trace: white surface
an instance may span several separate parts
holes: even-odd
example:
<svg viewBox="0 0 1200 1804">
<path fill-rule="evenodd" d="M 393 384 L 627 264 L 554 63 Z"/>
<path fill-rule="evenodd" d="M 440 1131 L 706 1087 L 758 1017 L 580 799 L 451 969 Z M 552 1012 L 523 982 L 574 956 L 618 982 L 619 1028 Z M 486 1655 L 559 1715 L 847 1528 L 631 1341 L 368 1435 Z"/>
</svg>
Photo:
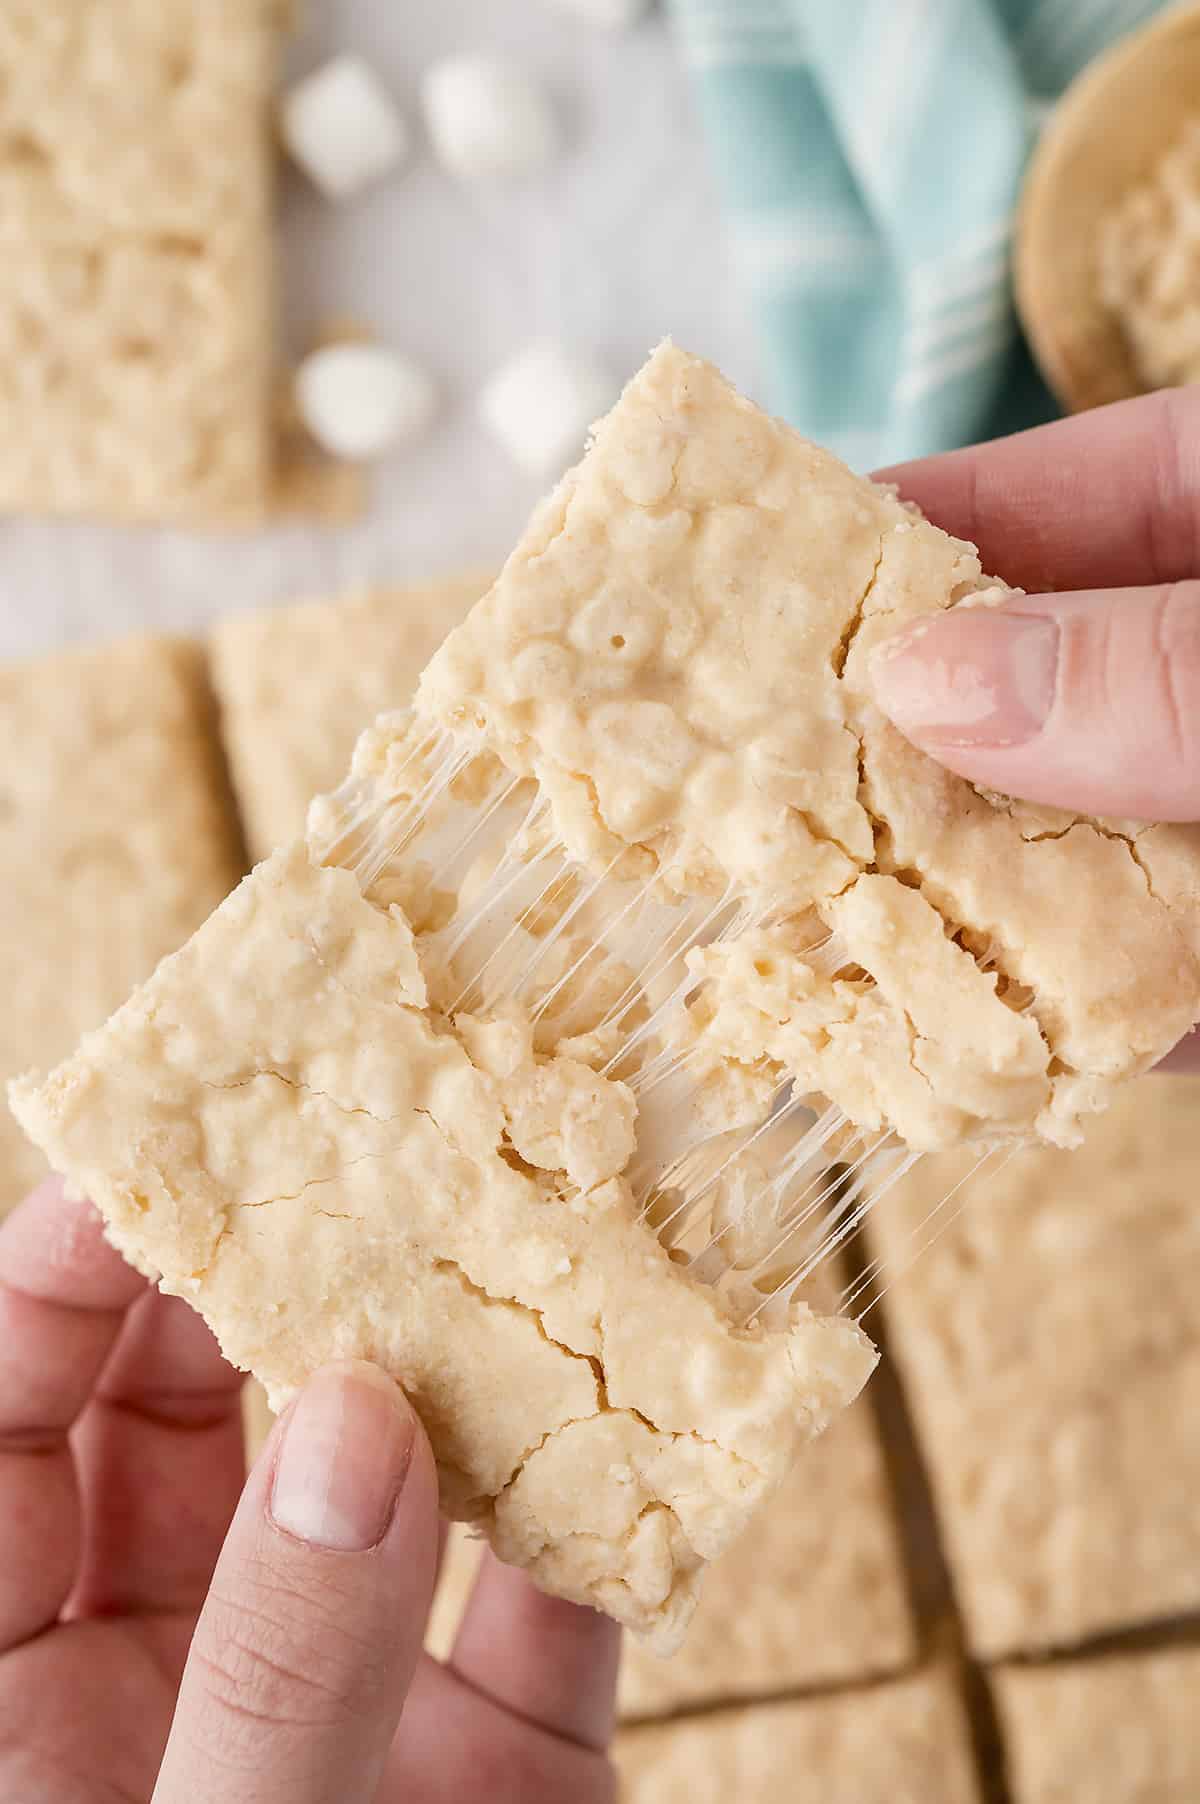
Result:
<svg viewBox="0 0 1200 1804">
<path fill-rule="evenodd" d="M 284 183 L 283 212 L 289 344 L 296 349 L 318 321 L 349 313 L 433 372 L 445 402 L 432 436 L 379 467 L 371 520 L 347 529 L 292 528 L 229 538 L 0 520 L 0 657 L 139 628 L 194 630 L 222 614 L 373 583 L 415 580 L 504 556 L 545 484 L 518 471 L 479 421 L 475 399 L 489 375 L 534 338 L 553 338 L 590 347 L 616 380 L 629 375 L 656 341 L 669 332 L 689 348 L 714 358 L 754 394 L 757 376 L 750 323 L 734 282 L 711 172 L 685 77 L 659 14 L 628 35 L 587 28 L 542 0 L 438 0 L 436 7 L 365 0 L 308 0 L 314 26 L 295 47 L 292 74 L 304 74 L 339 49 L 364 54 L 412 118 L 421 74 L 434 57 L 484 48 L 527 65 L 544 79 L 566 126 L 565 152 L 547 171 L 503 191 L 463 193 L 419 143 L 404 171 L 345 206 L 331 206 L 294 171 Z"/>
<path fill-rule="evenodd" d="M 495 58 L 476 54 L 439 60 L 430 66 L 422 79 L 422 104 L 432 149 L 444 168 L 459 180 L 481 181 L 526 175 L 548 164 L 559 147 L 559 134 L 554 111 L 545 89 L 523 69 Z"/>
<path fill-rule="evenodd" d="M 335 456 L 351 460 L 372 460 L 420 437 L 430 425 L 436 411 L 436 391 L 427 371 L 410 359 L 401 358 L 384 346 L 362 343 L 329 344 L 305 357 L 296 374 L 296 401 L 301 420 L 317 443 Z"/>
<path fill-rule="evenodd" d="M 589 428 L 614 404 L 616 386 L 588 353 L 576 352 L 552 341 L 540 341 L 521 351 L 487 382 L 480 398 L 480 413 L 486 427 L 524 470 L 542 478 L 553 475 L 581 454 Z"/>
<path fill-rule="evenodd" d="M 551 0 L 562 9 L 570 11 L 595 23 L 614 29 L 627 28 L 645 15 L 651 0 Z"/>
<path fill-rule="evenodd" d="M 358 56 L 338 55 L 290 87 L 281 106 L 281 129 L 284 143 L 295 162 L 327 197 L 343 200 L 399 167 L 408 148 L 408 134 L 401 114 L 371 66 Z"/>
</svg>

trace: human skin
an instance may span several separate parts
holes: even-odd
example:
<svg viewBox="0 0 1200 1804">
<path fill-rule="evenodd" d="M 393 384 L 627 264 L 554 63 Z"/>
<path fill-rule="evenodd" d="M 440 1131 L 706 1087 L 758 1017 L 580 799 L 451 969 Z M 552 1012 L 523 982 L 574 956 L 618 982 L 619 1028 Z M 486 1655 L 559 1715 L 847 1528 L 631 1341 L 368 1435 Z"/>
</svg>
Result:
<svg viewBox="0 0 1200 1804">
<path fill-rule="evenodd" d="M 207 1328 L 185 1303 L 156 1293 L 105 1242 L 96 1213 L 48 1181 L 0 1228 L 0 1796 L 37 1804 L 327 1804 L 465 1804 L 469 1800 L 611 1804 L 615 1786 L 606 1751 L 611 1735 L 619 1632 L 606 1619 L 538 1593 L 523 1575 L 487 1562 L 448 1664 L 439 1666 L 420 1651 L 438 1560 L 437 1486 L 429 1443 L 397 1386 L 373 1367 L 326 1368 L 279 1422 L 245 1482 L 239 1375 L 224 1362 Z"/>
<path fill-rule="evenodd" d="M 1027 592 L 996 609 L 954 611 L 898 635 L 879 649 L 872 671 L 877 702 L 913 743 L 969 781 L 1035 802 L 1118 819 L 1200 821 L 1200 389 L 1176 389 L 1117 404 L 1003 440 L 880 473 L 940 526 L 979 545 L 982 563 Z M 1200 1069 L 1200 1038 L 1194 1031 L 1164 1062 L 1172 1069 Z"/>
</svg>

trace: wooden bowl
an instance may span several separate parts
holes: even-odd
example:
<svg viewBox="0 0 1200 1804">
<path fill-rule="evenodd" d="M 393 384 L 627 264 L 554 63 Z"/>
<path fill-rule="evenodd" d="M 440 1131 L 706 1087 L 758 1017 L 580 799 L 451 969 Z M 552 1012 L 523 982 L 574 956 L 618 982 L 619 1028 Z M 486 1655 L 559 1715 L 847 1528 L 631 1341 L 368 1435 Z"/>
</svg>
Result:
<svg viewBox="0 0 1200 1804">
<path fill-rule="evenodd" d="M 1015 261 L 1017 308 L 1043 377 L 1067 411 L 1076 412 L 1142 392 L 1144 388 L 1119 323 L 1101 300 L 1097 262 L 1101 221 L 1130 190 L 1145 181 L 1191 117 L 1200 116 L 1200 4 L 1173 8 L 1146 28 L 1125 39 L 1091 65 L 1070 85 L 1051 117 L 1030 165 L 1017 221 Z"/>
</svg>

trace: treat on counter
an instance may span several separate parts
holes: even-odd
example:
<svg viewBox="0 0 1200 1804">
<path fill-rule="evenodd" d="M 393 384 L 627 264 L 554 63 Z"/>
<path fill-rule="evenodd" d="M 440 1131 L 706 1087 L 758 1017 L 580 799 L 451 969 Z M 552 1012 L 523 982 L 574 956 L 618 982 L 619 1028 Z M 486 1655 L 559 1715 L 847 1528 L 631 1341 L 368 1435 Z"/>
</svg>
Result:
<svg viewBox="0 0 1200 1804">
<path fill-rule="evenodd" d="M 618 1736 L 616 1750 L 621 1804 L 727 1804 L 728 1800 L 757 1804 L 981 1804 L 966 1714 L 953 1665 L 940 1661 L 908 1677 L 862 1690 L 720 1711 L 667 1723 L 627 1729 Z"/>
<path fill-rule="evenodd" d="M 393 171 L 406 160 L 410 138 L 401 111 L 373 67 L 358 55 L 343 53 L 333 57 L 289 89 L 280 105 L 280 126 L 284 144 L 292 158 L 327 199 L 344 201 Z"/>
<path fill-rule="evenodd" d="M 96 1027 L 164 955 L 176 949 L 236 882 L 242 871 L 235 818 L 223 782 L 202 652 L 185 642 L 145 638 L 0 668 L 0 981 L 7 1001 L 0 1022 L 0 1072 L 9 1077 L 32 1063 L 57 1060 L 89 1027 Z M 15 1205 L 47 1168 L 0 1105 L 0 1214 Z"/>
<path fill-rule="evenodd" d="M 484 425 L 519 467 L 544 480 L 558 474 L 565 465 L 580 455 L 593 424 L 613 405 L 613 384 L 591 355 L 551 341 L 537 341 L 519 352 L 490 377 L 479 398 L 479 409 Z"/>
<path fill-rule="evenodd" d="M 0 511 L 210 524 L 251 522 L 268 510 L 273 482 L 272 400 L 274 315 L 271 110 L 284 8 L 275 0 L 94 0 L 50 30 L 52 6 L 20 8 L 0 39 L 4 139 L 0 154 L 0 413 L 21 427 L 7 433 L 0 463 Z"/>
<path fill-rule="evenodd" d="M 221 728 L 250 854 L 255 862 L 303 832 L 307 807 L 314 796 L 335 786 L 349 762 L 358 733 L 379 714 L 408 705 L 421 670 L 441 641 L 489 586 L 490 577 L 478 572 L 415 587 L 373 592 L 326 602 L 318 601 L 230 618 L 217 627 L 211 641 L 213 679 L 220 703 Z"/>
<path fill-rule="evenodd" d="M 1183 1642 L 1160 1649 L 1051 1664 L 1001 1668 L 990 1677 L 1005 1742 L 1010 1797 L 1018 1804 L 1172 1804 L 1193 1804 L 1200 1795 L 1200 1742 L 1196 1734 L 1196 1700 L 1200 1693 L 1200 1647 Z"/>
<path fill-rule="evenodd" d="M 1200 1213 L 1198 1209 L 1200 1080 L 1154 1075 L 1121 1092 L 1075 1152 L 1030 1150 L 971 1172 L 974 1154 L 927 1159 L 880 1201 L 869 1223 L 870 1239 L 894 1278 L 885 1301 L 891 1354 L 899 1366 L 921 1438 L 970 1645 L 980 1658 L 1044 1651 L 1200 1607 L 1200 1336 L 1195 1308 L 1200 1276 Z M 926 1239 L 932 1242 L 908 1272 L 903 1270 Z"/>
<path fill-rule="evenodd" d="M 1186 5 L 1152 9 L 1153 17 L 1083 69 L 1048 118 L 1030 163 L 1018 217 L 1015 250 L 1016 293 L 1023 325 L 1046 380 L 1065 409 L 1076 412 L 1181 380 L 1197 366 L 1197 311 L 1187 292 L 1188 269 L 1197 269 L 1196 117 L 1200 108 L 1200 9 Z"/>
<path fill-rule="evenodd" d="M 1198 112 L 1142 185 L 1123 198 L 1102 223 L 1099 250 L 1101 294 L 1121 324 L 1144 386 L 1149 389 L 1200 381 L 1200 95 L 1196 96 Z"/>
<path fill-rule="evenodd" d="M 766 1126 L 793 1139 L 794 1170 L 842 1130 L 895 1130 L 915 1148 L 1029 1135 L 1073 1143 L 1080 1116 L 1173 1043 L 1197 1014 L 1194 830 L 1125 832 L 983 796 L 919 755 L 872 707 L 868 654 L 890 629 L 943 606 L 986 605 L 1007 591 L 982 576 L 976 554 L 750 405 L 709 366 L 665 345 L 630 385 L 583 461 L 538 510 L 498 581 L 431 659 L 410 712 L 385 717 L 359 741 L 348 782 L 311 809 L 306 838 L 272 856 L 130 1002 L 47 1079 L 13 1085 L 13 1108 L 34 1140 L 99 1203 L 118 1245 L 204 1313 L 231 1359 L 260 1377 L 278 1406 L 327 1358 L 360 1354 L 396 1373 L 424 1417 L 440 1468 L 443 1506 L 552 1592 L 603 1608 L 667 1651 L 683 1637 L 705 1565 L 729 1547 L 811 1439 L 858 1393 L 876 1359 L 865 1335 L 796 1295 L 805 1255 L 768 1210 L 773 1174 L 744 1156 Z M 818 1122 L 801 1128 L 799 1099 L 817 1096 Z M 1099 940 L 1122 945 L 1121 961 L 1088 956 Z"/>
<path fill-rule="evenodd" d="M 559 147 L 560 135 L 556 116 L 548 95 L 534 77 L 516 65 L 480 54 L 463 54 L 435 62 L 423 75 L 421 93 L 427 128 L 437 159 L 453 176 L 468 183 L 525 175 L 548 163 Z"/>
<path fill-rule="evenodd" d="M 431 376 L 421 365 L 380 344 L 346 342 L 325 345 L 311 352 L 299 365 L 294 381 L 299 417 L 315 442 L 332 456 L 352 461 L 372 461 L 422 436 L 437 413 L 437 392 Z"/>
</svg>

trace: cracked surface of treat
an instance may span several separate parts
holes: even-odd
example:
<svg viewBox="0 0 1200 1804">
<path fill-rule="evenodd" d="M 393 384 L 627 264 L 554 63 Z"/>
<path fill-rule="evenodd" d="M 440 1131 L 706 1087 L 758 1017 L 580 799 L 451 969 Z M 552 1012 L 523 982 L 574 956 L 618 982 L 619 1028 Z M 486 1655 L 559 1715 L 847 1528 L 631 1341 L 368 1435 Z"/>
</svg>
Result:
<svg viewBox="0 0 1200 1804">
<path fill-rule="evenodd" d="M 214 683 L 221 705 L 221 727 L 251 855 L 257 861 L 303 833 L 309 801 L 336 785 L 348 766 L 358 734 L 378 715 L 407 705 L 423 667 L 444 636 L 488 588 L 487 575 L 467 575 L 410 588 L 376 591 L 335 601 L 316 601 L 229 619 L 216 628 L 210 641 Z"/>
<path fill-rule="evenodd" d="M 1031 1148 L 1002 1165 L 998 1156 L 973 1173 L 973 1152 L 926 1159 L 881 1200 L 868 1225 L 871 1248 L 895 1276 L 884 1302 L 890 1351 L 902 1374 L 920 1436 L 971 1647 L 983 1659 L 1059 1647 L 1200 1607 L 1200 1523 L 1194 1503 L 1200 1478 L 1200 1338 L 1195 1305 L 1200 1266 L 1196 1125 L 1200 1081 L 1153 1074 L 1126 1089 L 1072 1153 Z M 942 1225 L 938 1238 L 907 1271 L 915 1248 Z"/>
<path fill-rule="evenodd" d="M 622 1804 L 725 1804 L 726 1799 L 754 1800 L 756 1804 L 980 1804 L 967 1722 L 954 1669 L 948 1662 L 931 1665 L 911 1676 L 862 1690 L 708 1713 L 688 1720 L 629 1729 L 618 1737 L 616 1752 Z"/>
<path fill-rule="evenodd" d="M 1200 121 L 1191 120 L 1146 181 L 1126 196 L 1101 223 L 1098 252 L 1101 294 L 1124 330 L 1142 381 L 1151 390 L 1200 380 Z"/>
<path fill-rule="evenodd" d="M 0 1077 L 7 1079 L 37 1060 L 46 1065 L 66 1055 L 82 1031 L 99 1025 L 163 956 L 177 948 L 237 881 L 242 869 L 236 824 L 215 753 L 211 704 L 200 650 L 182 641 L 143 638 L 0 668 L 0 970 L 6 1004 L 0 1022 Z M 0 1103 L 0 1215 L 12 1207 L 45 1172 L 45 1163 Z"/>
<path fill-rule="evenodd" d="M 675 892 L 737 895 L 759 910 L 768 972 L 756 973 L 747 946 L 695 957 L 704 988 L 695 1011 L 697 1059 L 772 1069 L 835 1099 L 859 1127 L 896 1129 L 917 1150 L 1034 1133 L 1053 1143 L 1074 1144 L 1081 1115 L 1102 1105 L 1111 1086 L 1161 1057 L 1200 1013 L 1200 832 L 1093 821 L 983 795 L 909 746 L 872 704 L 869 654 L 892 631 L 942 607 L 994 603 L 1008 592 L 981 572 L 977 554 L 745 401 L 708 365 L 666 345 L 633 381 L 581 464 L 542 506 L 492 591 L 436 654 L 418 689 L 418 712 L 493 750 L 512 770 L 536 774 L 569 851 L 598 870 L 634 846 Z"/>
<path fill-rule="evenodd" d="M 684 1274 L 639 1220 L 620 1166 L 630 1155 L 634 1115 L 628 1090 L 573 1058 L 534 1053 L 532 1034 L 516 1020 L 483 1029 L 430 1010 L 420 947 L 399 906 L 372 903 L 349 871 L 316 863 L 303 842 L 270 858 L 118 1014 L 46 1082 L 14 1085 L 14 1105 L 29 1133 L 99 1203 L 117 1245 L 205 1314 L 230 1358 L 263 1380 L 276 1407 L 325 1359 L 372 1358 L 400 1377 L 433 1439 L 447 1512 L 481 1527 L 499 1553 L 553 1591 L 603 1608 L 667 1649 L 683 1634 L 703 1564 L 721 1552 L 791 1465 L 796 1449 L 860 1389 L 876 1355 L 857 1327 L 794 1304 L 782 1329 L 740 1328 L 720 1295 Z"/>
<path fill-rule="evenodd" d="M 86 7 L 17 0 L 0 17 L 0 252 L 6 277 L 0 312 L 0 407 L 25 428 L 8 436 L 0 462 L 0 510 L 225 524 L 262 515 L 270 488 L 274 285 L 270 108 L 284 7 L 270 0 L 90 0 Z"/>
<path fill-rule="evenodd" d="M 877 1424 L 868 1400 L 860 1399 L 800 1456 L 792 1473 L 758 1512 L 752 1526 L 706 1574 L 700 1602 L 681 1649 L 667 1662 L 630 1637 L 623 1648 L 619 1690 L 620 1715 L 625 1721 L 662 1716 L 672 1711 L 893 1673 L 915 1664 L 918 1644 Z M 479 1564 L 480 1545 L 467 1531 L 455 1530 L 448 1547 L 425 1645 L 437 1659 L 448 1659 Z"/>
<path fill-rule="evenodd" d="M 1013 1804 L 1071 1804 L 1083 1797 L 1091 1804 L 1191 1804 L 1200 1794 L 1200 1747 L 1195 1732 L 1195 1701 L 1200 1692 L 1200 1648 L 1184 1645 L 1042 1666 L 1000 1668 L 990 1677 L 1005 1740 Z"/>
</svg>

